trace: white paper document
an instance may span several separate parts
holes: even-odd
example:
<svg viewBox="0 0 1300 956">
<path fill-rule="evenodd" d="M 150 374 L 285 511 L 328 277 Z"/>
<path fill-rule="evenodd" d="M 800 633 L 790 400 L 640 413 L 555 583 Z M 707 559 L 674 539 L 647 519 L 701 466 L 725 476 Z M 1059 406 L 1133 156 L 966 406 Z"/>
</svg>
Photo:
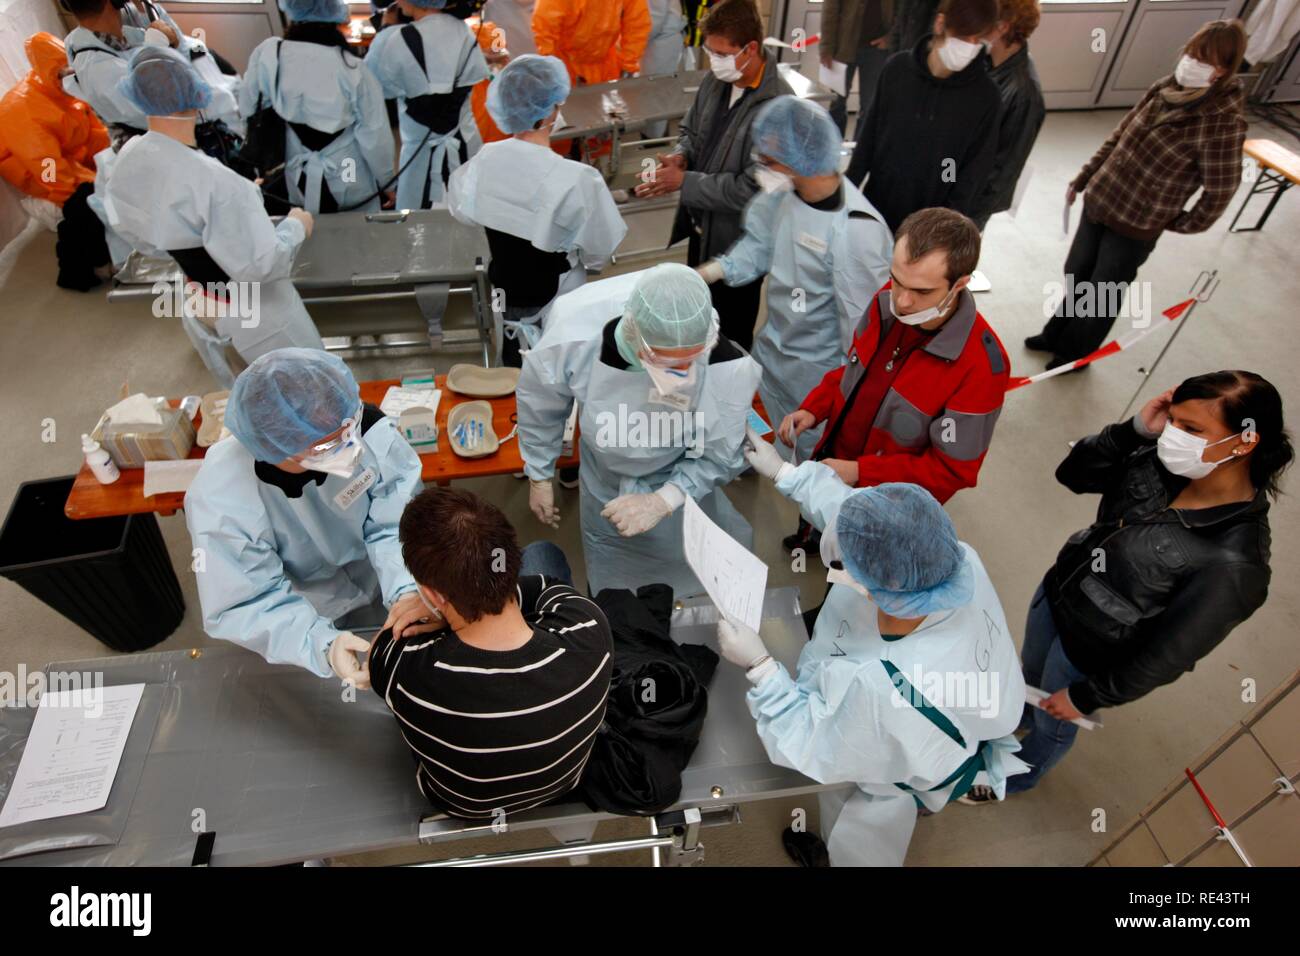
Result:
<svg viewBox="0 0 1300 956">
<path fill-rule="evenodd" d="M 730 620 L 744 624 L 757 632 L 761 624 L 768 569 L 765 563 L 716 525 L 691 498 L 687 496 L 683 514 L 683 546 L 686 560 L 716 606 Z"/>
<path fill-rule="evenodd" d="M 1015 218 L 1033 175 L 1033 166 L 1027 163 L 1022 170 L 1013 192 L 1013 196 L 1008 211 L 1010 216 Z"/>
<path fill-rule="evenodd" d="M 186 492 L 203 464 L 203 459 L 194 459 L 145 461 L 143 496 L 148 497 L 161 493 Z"/>
<path fill-rule="evenodd" d="M 1040 706 L 1041 702 L 1051 696 L 1050 692 L 1026 684 L 1026 702 L 1036 707 Z M 1104 725 L 1099 721 L 1091 720 L 1085 717 L 1080 717 L 1069 722 L 1086 729 L 1090 730 L 1099 729 Z"/>
<path fill-rule="evenodd" d="M 49 692 L 42 696 L 14 781 L 0 814 L 0 827 L 72 815 L 99 809 L 106 804 L 145 684 L 135 684 Z"/>
<path fill-rule="evenodd" d="M 824 65 L 819 65 L 819 82 L 832 90 L 842 97 L 847 97 L 847 64 L 832 60 L 832 65 L 828 67 Z"/>
<path fill-rule="evenodd" d="M 424 407 L 432 409 L 436 414 L 442 393 L 439 389 L 396 386 L 392 386 L 387 391 L 380 407 L 385 416 L 396 418 L 405 410 L 416 407 Z"/>
</svg>

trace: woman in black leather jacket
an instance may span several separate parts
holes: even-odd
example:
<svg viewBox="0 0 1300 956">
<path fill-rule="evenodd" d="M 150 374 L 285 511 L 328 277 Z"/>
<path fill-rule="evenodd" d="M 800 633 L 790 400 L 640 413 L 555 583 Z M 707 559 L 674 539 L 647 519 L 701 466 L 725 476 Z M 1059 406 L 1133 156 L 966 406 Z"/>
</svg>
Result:
<svg viewBox="0 0 1300 956">
<path fill-rule="evenodd" d="M 1007 794 L 1028 790 L 1068 751 L 1078 730 L 1071 719 L 1137 699 L 1186 673 L 1265 602 L 1270 576 L 1269 500 L 1278 494 L 1278 479 L 1295 454 L 1284 427 L 1281 398 L 1273 385 L 1251 372 L 1223 371 L 1193 377 L 1148 403 L 1132 420 L 1114 424 L 1078 442 L 1056 471 L 1057 480 L 1074 492 L 1102 494 L 1095 523 L 1070 537 L 1030 603 L 1022 658 L 1026 682 L 1052 694 L 1037 708 L 1027 706 L 1023 726 L 1029 729 L 1019 756 L 1034 768 L 1008 780 Z"/>
</svg>

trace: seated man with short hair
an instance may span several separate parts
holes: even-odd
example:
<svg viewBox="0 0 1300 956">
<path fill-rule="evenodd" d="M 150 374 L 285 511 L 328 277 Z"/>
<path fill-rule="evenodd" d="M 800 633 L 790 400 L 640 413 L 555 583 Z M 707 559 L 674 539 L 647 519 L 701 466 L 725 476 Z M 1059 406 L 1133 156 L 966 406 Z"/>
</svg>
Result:
<svg viewBox="0 0 1300 956">
<path fill-rule="evenodd" d="M 605 616 L 593 602 L 574 590 L 565 555 L 551 542 L 536 542 L 520 550 L 513 527 L 498 508 L 470 492 L 432 487 L 410 501 L 399 523 L 403 557 L 435 621 L 405 627 L 401 640 L 385 629 L 377 636 L 368 661 L 373 687 L 393 712 L 418 764 L 417 785 L 433 804 L 451 815 L 471 819 L 492 819 L 550 802 L 575 788 L 604 717 L 612 669 L 612 634 Z"/>
</svg>

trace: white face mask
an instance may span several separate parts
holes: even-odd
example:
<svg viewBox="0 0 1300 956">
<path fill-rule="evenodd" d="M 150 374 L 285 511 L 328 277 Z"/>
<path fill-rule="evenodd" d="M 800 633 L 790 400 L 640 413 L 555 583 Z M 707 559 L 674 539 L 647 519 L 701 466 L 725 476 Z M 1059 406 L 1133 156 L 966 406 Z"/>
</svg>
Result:
<svg viewBox="0 0 1300 956">
<path fill-rule="evenodd" d="M 793 181 L 789 175 L 771 169 L 761 164 L 755 168 L 754 176 L 761 190 L 765 193 L 775 193 L 791 191 L 794 187 Z"/>
<path fill-rule="evenodd" d="M 955 287 L 937 306 L 906 315 L 900 315 L 893 303 L 892 290 L 889 296 L 890 310 L 897 319 L 906 325 L 919 326 L 936 319 L 951 305 L 951 301 L 958 291 Z"/>
<path fill-rule="evenodd" d="M 421 588 L 417 586 L 416 592 L 422 602 L 435 618 L 443 618 L 442 613 L 426 596 Z"/>
<path fill-rule="evenodd" d="M 938 55 L 941 62 L 947 69 L 953 72 L 959 72 L 967 67 L 979 54 L 983 48 L 982 44 L 977 42 L 972 43 L 955 37 L 946 37 L 943 43 L 938 49 Z"/>
<path fill-rule="evenodd" d="M 1213 443 L 1178 429 L 1171 422 L 1167 422 L 1157 442 L 1157 456 L 1166 469 L 1173 474 L 1191 479 L 1198 479 L 1207 476 L 1219 465 L 1233 459 L 1231 455 L 1217 462 L 1203 461 L 1203 453 L 1207 448 L 1237 439 L 1240 435 L 1231 435 Z"/>
<path fill-rule="evenodd" d="M 660 394 L 667 395 L 690 389 L 694 385 L 697 375 L 697 362 L 693 360 L 687 369 L 665 368 L 658 367 L 648 362 L 643 362 L 643 366 Z"/>
<path fill-rule="evenodd" d="M 854 590 L 867 600 L 871 600 L 870 591 L 854 579 L 845 569 L 831 568 L 827 574 L 826 579 L 829 584 L 842 584 Z"/>
<path fill-rule="evenodd" d="M 711 71 L 716 78 L 725 83 L 735 83 L 743 77 L 743 72 L 737 65 L 737 54 L 721 56 L 705 47 L 706 51 L 709 55 Z"/>
<path fill-rule="evenodd" d="M 1215 68 L 1184 54 L 1177 63 L 1174 74 L 1175 80 L 1181 87 L 1198 89 L 1209 87 L 1213 80 Z"/>
<path fill-rule="evenodd" d="M 344 431 L 335 447 L 324 453 L 298 459 L 298 463 L 306 469 L 350 479 L 356 471 L 357 464 L 361 456 L 362 448 L 358 435 L 357 425 L 354 421 Z"/>
</svg>

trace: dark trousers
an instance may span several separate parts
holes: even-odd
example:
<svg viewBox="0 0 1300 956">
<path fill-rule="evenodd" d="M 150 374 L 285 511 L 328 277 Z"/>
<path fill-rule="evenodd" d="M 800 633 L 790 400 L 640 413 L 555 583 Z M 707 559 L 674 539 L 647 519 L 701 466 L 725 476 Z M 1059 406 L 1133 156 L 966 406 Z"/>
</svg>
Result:
<svg viewBox="0 0 1300 956">
<path fill-rule="evenodd" d="M 1143 240 L 1129 238 L 1100 223 L 1092 222 L 1084 212 L 1065 262 L 1067 294 L 1042 331 L 1048 345 L 1057 357 L 1067 360 L 1079 359 L 1093 351 L 1105 341 L 1115 320 L 1110 296 L 1099 290 L 1098 283 L 1131 283 L 1157 243 L 1155 239 Z"/>
<path fill-rule="evenodd" d="M 858 50 L 856 62 L 847 64 L 845 87 L 851 93 L 856 73 L 859 81 L 859 110 L 856 127 L 859 128 L 872 100 L 879 76 L 889 55 L 889 51 L 866 46 Z M 830 115 L 843 135 L 847 130 L 847 98 L 836 95 L 829 109 Z M 853 138 L 857 140 L 856 129 Z"/>
<path fill-rule="evenodd" d="M 1026 683 L 1050 693 L 1054 693 L 1086 678 L 1070 661 L 1066 655 L 1041 583 L 1032 600 L 1028 614 L 1022 651 L 1022 667 Z M 1028 734 L 1022 738 L 1018 756 L 1032 767 L 1029 772 L 1010 777 L 1007 782 L 1006 794 L 1023 792 L 1034 787 L 1044 775 L 1063 758 L 1074 743 L 1078 732 L 1078 725 L 1055 719 L 1039 707 L 1025 704 L 1019 729 L 1027 730 Z"/>
<path fill-rule="evenodd" d="M 84 292 L 102 283 L 93 270 L 97 267 L 108 264 L 110 257 L 106 243 L 104 226 L 87 202 L 93 191 L 92 183 L 82 183 L 65 202 L 62 208 L 63 216 L 57 227 L 56 255 L 58 263 L 57 286 Z"/>
<path fill-rule="evenodd" d="M 746 285 L 735 287 L 728 286 L 721 280 L 710 285 L 712 304 L 718 314 L 721 334 L 748 351 L 752 349 L 755 328 L 764 278 L 759 279 Z M 703 256 L 698 235 L 693 235 L 689 241 L 688 252 L 688 264 L 694 267 L 702 263 L 707 257 Z"/>
</svg>

